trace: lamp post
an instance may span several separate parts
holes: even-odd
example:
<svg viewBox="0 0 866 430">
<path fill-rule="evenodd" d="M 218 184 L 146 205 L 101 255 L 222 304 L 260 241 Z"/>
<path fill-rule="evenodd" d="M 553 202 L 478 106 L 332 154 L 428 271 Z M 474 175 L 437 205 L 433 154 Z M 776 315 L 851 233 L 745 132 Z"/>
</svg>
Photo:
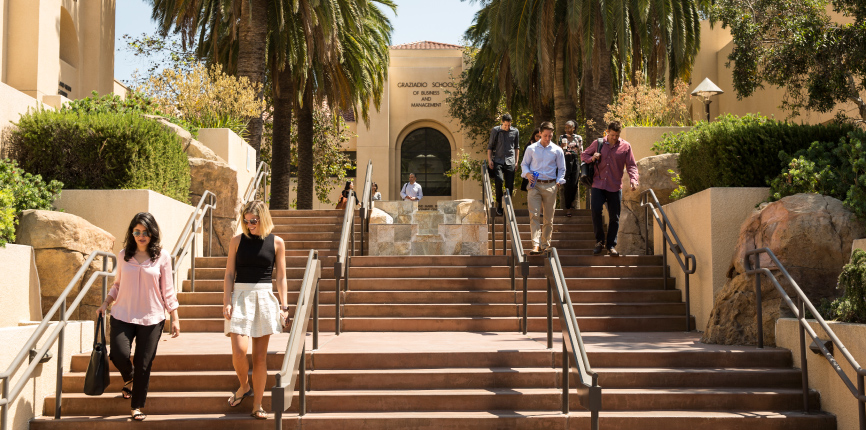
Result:
<svg viewBox="0 0 866 430">
<path fill-rule="evenodd" d="M 709 78 L 705 78 L 695 89 L 691 94 L 693 96 L 697 96 L 701 97 L 706 107 L 706 116 L 707 122 L 710 122 L 710 104 L 711 102 L 710 97 L 725 93 L 721 89 L 712 82 Z"/>
</svg>

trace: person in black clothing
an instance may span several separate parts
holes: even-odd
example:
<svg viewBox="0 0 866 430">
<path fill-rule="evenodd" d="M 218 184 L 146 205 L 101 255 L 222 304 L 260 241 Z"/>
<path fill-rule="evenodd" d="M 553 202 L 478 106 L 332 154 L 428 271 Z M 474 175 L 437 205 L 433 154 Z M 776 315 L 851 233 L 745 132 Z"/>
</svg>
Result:
<svg viewBox="0 0 866 430">
<path fill-rule="evenodd" d="M 578 181 L 580 162 L 580 154 L 583 150 L 582 146 L 583 142 L 581 135 L 574 134 L 575 129 L 575 125 L 574 121 L 568 120 L 565 126 L 565 134 L 560 136 L 560 144 L 564 152 L 566 165 L 565 185 L 562 187 L 563 199 L 562 203 L 568 217 L 572 216 L 571 210 L 574 208 L 574 204 L 578 191 Z"/>
<path fill-rule="evenodd" d="M 508 191 L 509 195 L 513 195 L 515 167 L 516 163 L 519 158 L 519 133 L 517 129 L 511 126 L 512 120 L 511 115 L 506 113 L 502 117 L 501 125 L 492 129 L 488 145 L 487 156 L 488 166 L 494 179 L 497 208 L 497 215 L 502 216 L 503 212 L 502 208 L 503 182 Z"/>
<path fill-rule="evenodd" d="M 267 419 L 268 415 L 262 408 L 263 395 L 267 381 L 267 365 L 268 343 L 270 335 L 281 332 L 288 316 L 285 247 L 283 239 L 271 233 L 274 226 L 266 205 L 261 201 L 252 201 L 245 205 L 241 212 L 243 233 L 233 237 L 230 244 L 224 281 L 224 304 L 223 315 L 227 322 L 226 332 L 231 336 L 233 365 L 241 386 L 228 400 L 229 407 L 238 407 L 246 397 L 254 397 L 252 416 L 257 419 Z M 252 337 L 252 384 L 248 379 L 249 369 L 246 354 Z M 274 282 L 278 291 L 278 298 L 273 293 Z M 271 280 L 276 274 L 276 281 Z"/>
</svg>

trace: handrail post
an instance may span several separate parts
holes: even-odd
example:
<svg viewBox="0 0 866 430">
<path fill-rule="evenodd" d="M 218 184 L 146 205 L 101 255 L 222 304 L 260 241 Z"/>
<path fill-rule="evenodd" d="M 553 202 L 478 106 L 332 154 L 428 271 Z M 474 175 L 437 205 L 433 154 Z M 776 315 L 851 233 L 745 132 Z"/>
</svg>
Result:
<svg viewBox="0 0 866 430">
<path fill-rule="evenodd" d="M 757 305 L 756 315 L 758 349 L 763 349 L 763 330 L 762 307 L 761 275 L 761 272 L 755 273 L 756 291 L 756 307 Z M 760 254 L 755 254 L 756 264 L 755 266 L 756 270 L 760 270 Z"/>
<path fill-rule="evenodd" d="M 547 343 L 547 348 L 552 349 L 553 345 L 552 322 L 552 287 L 549 275 L 547 277 Z"/>
<path fill-rule="evenodd" d="M 212 249 L 213 227 L 213 207 L 208 208 L 209 216 L 209 224 L 208 247 L 208 257 L 212 257 Z M 211 199 L 215 207 L 215 195 L 211 195 Z"/>
<path fill-rule="evenodd" d="M 354 219 L 354 208 L 352 208 L 352 216 L 350 219 L 349 231 L 350 231 L 350 241 L 351 250 L 350 255 L 353 256 L 355 255 L 355 245 L 354 224 L 355 226 Z"/>
<path fill-rule="evenodd" d="M 284 409 L 283 402 L 284 404 L 284 394 L 280 395 L 276 395 L 281 384 L 281 373 L 277 372 L 275 375 L 275 387 L 273 388 L 272 403 L 272 409 L 274 410 L 275 426 L 276 430 L 282 430 L 282 416 Z"/>
<path fill-rule="evenodd" d="M 862 401 L 858 400 L 858 406 L 859 418 L 860 430 L 866 430 L 866 404 Z M 858 391 L 860 396 L 866 395 L 866 383 L 864 383 L 864 376 L 862 373 L 858 373 Z"/>
<path fill-rule="evenodd" d="M 646 255 L 653 255 L 650 248 L 649 234 L 650 224 L 651 226 L 650 219 L 650 208 L 648 204 L 644 206 L 645 210 L 645 247 Z M 646 195 L 643 195 L 641 204 L 644 205 L 643 199 L 644 200 L 647 199 Z M 666 268 L 663 270 L 667 270 Z"/>
<path fill-rule="evenodd" d="M 490 220 L 491 232 L 492 232 L 491 236 L 492 240 L 492 255 L 496 255 L 496 227 L 495 229 L 496 224 L 492 209 L 488 202 L 488 206 L 486 209 L 488 213 L 488 219 Z"/>
<path fill-rule="evenodd" d="M 67 319 L 66 316 L 66 303 L 65 298 L 61 301 L 60 312 L 58 322 L 61 326 L 60 333 L 57 341 L 58 343 L 57 360 L 55 406 L 54 419 L 60 419 L 61 415 L 62 389 L 63 363 L 65 343 L 65 323 Z"/>
<path fill-rule="evenodd" d="M 522 274 L 523 280 L 523 334 L 526 335 L 528 330 L 528 322 L 527 318 L 528 308 L 528 281 L 529 263 L 526 259 L 526 255 L 524 253 L 524 260 L 521 267 Z"/>
<path fill-rule="evenodd" d="M 565 339 L 563 339 L 562 348 L 562 414 L 567 415 L 569 412 L 569 358 Z"/>
<path fill-rule="evenodd" d="M 690 275 L 687 271 L 685 274 L 685 304 L 686 312 L 685 316 L 686 324 L 686 332 L 691 332 L 690 305 L 690 287 L 689 283 Z M 665 266 L 664 270 L 666 271 L 667 269 Z"/>
<path fill-rule="evenodd" d="M 191 292 L 195 292 L 195 271 L 196 249 L 196 230 L 197 230 L 195 221 L 193 222 L 192 237 L 192 243 L 191 247 L 192 251 L 191 258 Z"/>
<path fill-rule="evenodd" d="M 668 289 L 668 259 L 667 255 L 669 250 L 668 245 L 666 233 L 666 224 L 661 222 L 661 227 L 663 242 L 663 289 L 666 290 Z"/>
<path fill-rule="evenodd" d="M 502 251 L 503 255 L 507 255 L 507 248 L 506 244 L 507 238 L 507 230 L 508 226 L 507 226 L 504 213 L 503 212 L 502 221 Z M 495 221 L 495 216 L 494 218 L 494 223 Z"/>
<path fill-rule="evenodd" d="M 0 412 L 0 430 L 7 430 L 8 412 L 9 404 L 5 404 L 7 405 L 0 406 L 3 409 Z M 7 378 L 3 378 L 2 385 L 3 383 L 2 391 L 3 399 L 9 399 L 9 384 L 11 376 Z"/>
<path fill-rule="evenodd" d="M 340 336 L 340 295 L 341 289 L 340 284 L 342 268 L 342 262 L 341 264 L 338 258 L 334 265 L 335 287 L 335 334 Z"/>
<path fill-rule="evenodd" d="M 365 229 L 366 207 L 365 207 L 366 203 L 365 201 L 360 209 L 360 255 L 364 255 L 364 243 Z"/>
<path fill-rule="evenodd" d="M 314 293 L 313 312 L 313 350 L 318 350 L 319 330 L 319 282 L 317 279 Z"/>
<path fill-rule="evenodd" d="M 513 252 L 510 259 L 509 271 L 509 275 L 511 279 L 511 287 L 512 291 L 516 291 L 515 268 L 516 256 Z"/>
<path fill-rule="evenodd" d="M 808 368 L 806 352 L 806 344 L 804 324 L 806 324 L 805 311 L 805 302 L 798 296 L 798 309 L 800 348 L 801 369 L 802 377 L 803 400 L 804 404 L 804 411 L 808 413 L 809 411 L 809 398 L 808 375 Z"/>
<path fill-rule="evenodd" d="M 299 416 L 304 416 L 306 412 L 306 348 L 304 343 L 301 348 L 301 352 L 299 372 Z M 289 387 L 290 389 L 294 389 L 294 387 Z"/>
</svg>

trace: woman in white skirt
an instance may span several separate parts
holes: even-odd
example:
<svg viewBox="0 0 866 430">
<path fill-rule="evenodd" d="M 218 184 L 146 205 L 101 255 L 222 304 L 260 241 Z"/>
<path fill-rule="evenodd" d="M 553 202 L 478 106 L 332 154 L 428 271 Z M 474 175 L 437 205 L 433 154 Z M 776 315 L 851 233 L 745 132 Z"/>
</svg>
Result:
<svg viewBox="0 0 866 430">
<path fill-rule="evenodd" d="M 224 317 L 228 322 L 232 348 L 232 361 L 241 386 L 227 401 L 231 407 L 238 407 L 246 397 L 253 397 L 254 402 L 251 416 L 257 419 L 267 419 L 268 415 L 261 406 L 267 378 L 267 366 L 266 361 L 270 334 L 281 332 L 288 315 L 284 240 L 271 234 L 274 226 L 267 208 L 262 201 L 253 201 L 243 206 L 241 219 L 243 232 L 231 239 L 224 282 Z M 249 369 L 247 354 L 250 338 L 252 338 L 252 382 L 248 379 Z M 274 274 L 275 280 L 279 299 L 274 295 L 272 280 Z"/>
</svg>

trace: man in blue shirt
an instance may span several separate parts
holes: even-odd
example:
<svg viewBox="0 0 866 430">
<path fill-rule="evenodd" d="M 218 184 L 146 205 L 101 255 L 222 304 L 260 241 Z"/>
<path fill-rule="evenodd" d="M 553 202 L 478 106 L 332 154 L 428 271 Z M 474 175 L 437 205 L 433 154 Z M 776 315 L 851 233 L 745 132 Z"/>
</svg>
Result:
<svg viewBox="0 0 866 430">
<path fill-rule="evenodd" d="M 566 173 L 564 151 L 557 145 L 551 144 L 554 128 L 552 123 L 546 121 L 540 125 L 541 139 L 527 148 L 521 166 L 523 176 L 529 180 L 529 188 L 527 200 L 530 216 L 530 222 L 533 247 L 530 253 L 536 255 L 550 247 L 556 198 L 559 186 L 565 183 L 564 177 Z M 533 172 L 538 174 L 537 179 Z M 541 224 L 543 216 L 543 229 Z"/>
</svg>

